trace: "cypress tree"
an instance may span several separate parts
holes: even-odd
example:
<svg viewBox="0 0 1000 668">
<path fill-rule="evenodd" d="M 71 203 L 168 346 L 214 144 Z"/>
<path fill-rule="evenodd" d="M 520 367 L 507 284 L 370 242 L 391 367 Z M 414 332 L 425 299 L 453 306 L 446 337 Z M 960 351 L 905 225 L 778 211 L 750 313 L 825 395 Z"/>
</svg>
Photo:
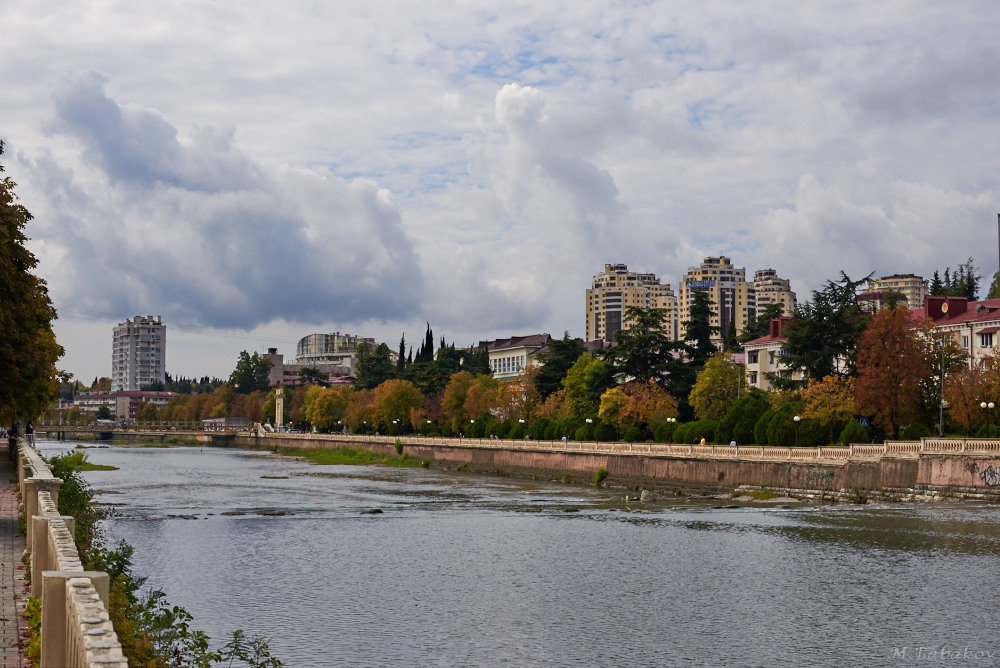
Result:
<svg viewBox="0 0 1000 668">
<path fill-rule="evenodd" d="M 405 351 L 406 353 L 405 342 L 405 332 L 401 337 L 399 345 L 398 353 L 397 366 L 397 370 L 401 371 L 405 368 L 406 362 Z"/>
</svg>

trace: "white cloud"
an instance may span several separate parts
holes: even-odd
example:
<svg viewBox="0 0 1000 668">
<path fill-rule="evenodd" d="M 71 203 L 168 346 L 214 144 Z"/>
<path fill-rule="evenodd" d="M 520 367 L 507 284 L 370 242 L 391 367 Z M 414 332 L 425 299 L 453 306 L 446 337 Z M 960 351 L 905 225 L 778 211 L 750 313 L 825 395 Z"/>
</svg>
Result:
<svg viewBox="0 0 1000 668">
<path fill-rule="evenodd" d="M 10 171 L 36 219 L 29 231 L 57 301 L 112 313 L 170 312 L 180 320 L 279 332 L 282 340 L 322 328 L 359 331 L 395 342 L 404 329 L 415 340 L 429 319 L 438 334 L 460 342 L 538 331 L 583 333 L 583 290 L 606 261 L 624 262 L 673 282 L 706 255 L 725 254 L 749 270 L 770 265 L 794 280 L 801 297 L 843 269 L 852 274 L 934 271 L 974 255 L 988 275 L 996 269 L 994 225 L 1000 179 L 998 15 L 987 0 L 862 3 L 703 2 L 696 5 L 591 2 L 425 5 L 384 2 L 355 7 L 298 1 L 250 8 L 240 3 L 93 5 L 14 0 L 0 7 L 3 26 L 0 112 Z M 73 334 L 65 344 L 74 360 L 106 357 L 106 340 L 94 345 Z"/>
</svg>

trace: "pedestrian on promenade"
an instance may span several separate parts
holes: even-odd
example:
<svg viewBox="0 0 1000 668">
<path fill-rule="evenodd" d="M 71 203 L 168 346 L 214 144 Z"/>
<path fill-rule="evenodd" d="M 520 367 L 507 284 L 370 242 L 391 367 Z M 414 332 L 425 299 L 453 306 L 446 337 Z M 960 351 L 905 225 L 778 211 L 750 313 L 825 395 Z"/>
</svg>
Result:
<svg viewBox="0 0 1000 668">
<path fill-rule="evenodd" d="M 8 454 L 9 460 L 14 461 L 17 447 L 17 443 L 19 432 L 19 422 L 16 420 L 8 431 Z"/>
<path fill-rule="evenodd" d="M 35 444 L 34 441 L 34 429 L 33 424 L 30 420 L 26 425 L 25 434 L 29 443 L 33 448 Z"/>
</svg>

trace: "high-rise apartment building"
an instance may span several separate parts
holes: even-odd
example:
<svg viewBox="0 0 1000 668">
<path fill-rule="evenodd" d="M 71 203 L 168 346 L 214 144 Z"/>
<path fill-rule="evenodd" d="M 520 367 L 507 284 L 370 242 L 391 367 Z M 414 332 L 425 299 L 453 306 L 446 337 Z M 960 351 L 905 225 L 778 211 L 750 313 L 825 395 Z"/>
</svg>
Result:
<svg viewBox="0 0 1000 668">
<path fill-rule="evenodd" d="M 779 277 L 774 269 L 769 268 L 755 271 L 753 286 L 755 292 L 756 310 L 761 311 L 771 304 L 781 304 L 783 308 L 782 315 L 791 316 L 796 306 L 796 294 L 791 290 L 789 281 Z"/>
<path fill-rule="evenodd" d="M 160 316 L 137 316 L 120 324 L 113 329 L 112 374 L 112 392 L 136 390 L 142 389 L 152 383 L 165 381 L 165 355 L 166 327 L 162 322 Z"/>
<path fill-rule="evenodd" d="M 929 293 L 928 281 L 919 276 L 912 274 L 895 274 L 878 279 L 869 280 L 869 291 L 874 292 L 903 294 L 906 298 L 906 307 L 913 309 L 923 308 L 925 298 Z"/>
<path fill-rule="evenodd" d="M 756 297 L 753 284 L 747 282 L 745 268 L 734 267 L 726 256 L 707 257 L 699 267 L 689 267 L 679 287 L 679 313 L 681 323 L 690 320 L 690 308 L 695 292 L 707 292 L 714 312 L 709 324 L 720 329 L 719 339 L 728 329 L 733 322 L 737 333 L 741 332 L 748 320 L 756 316 Z"/>
<path fill-rule="evenodd" d="M 625 314 L 627 307 L 657 308 L 666 310 L 665 330 L 672 339 L 678 338 L 678 322 L 677 299 L 669 284 L 664 284 L 652 273 L 629 272 L 626 264 L 606 264 L 603 273 L 594 276 L 592 287 L 586 291 L 586 329 L 588 341 L 598 340 L 613 341 L 615 332 L 629 327 Z"/>
</svg>

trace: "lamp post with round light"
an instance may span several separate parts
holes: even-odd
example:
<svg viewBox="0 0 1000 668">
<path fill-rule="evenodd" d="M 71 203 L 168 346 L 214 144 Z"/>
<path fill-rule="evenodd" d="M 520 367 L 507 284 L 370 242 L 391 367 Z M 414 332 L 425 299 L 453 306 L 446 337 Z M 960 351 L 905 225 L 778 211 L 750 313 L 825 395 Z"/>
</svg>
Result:
<svg viewBox="0 0 1000 668">
<path fill-rule="evenodd" d="M 795 446 L 798 447 L 799 443 L 798 431 L 801 418 L 799 415 L 794 415 L 793 419 L 795 426 Z"/>
</svg>

